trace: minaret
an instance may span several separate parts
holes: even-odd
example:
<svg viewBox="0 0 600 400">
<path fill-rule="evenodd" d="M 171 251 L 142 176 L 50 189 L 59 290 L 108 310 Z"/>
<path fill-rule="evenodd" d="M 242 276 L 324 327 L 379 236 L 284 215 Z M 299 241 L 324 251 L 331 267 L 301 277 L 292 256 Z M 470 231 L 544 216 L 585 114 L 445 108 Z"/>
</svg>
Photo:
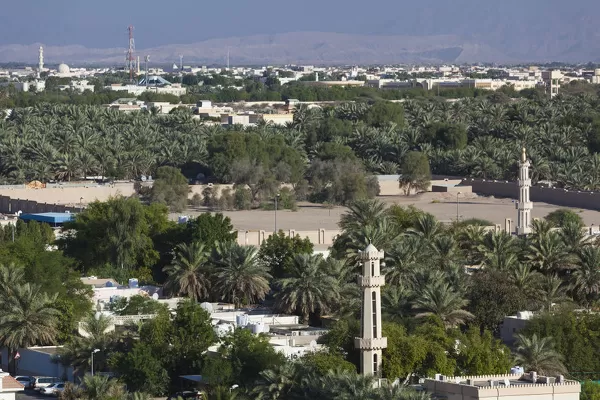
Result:
<svg viewBox="0 0 600 400">
<path fill-rule="evenodd" d="M 529 176 L 529 171 L 530 163 L 526 155 L 526 149 L 523 147 L 521 158 L 519 165 L 519 177 L 518 181 L 519 189 L 519 200 L 517 204 L 518 214 L 516 231 L 518 235 L 526 235 L 531 233 L 531 212 L 533 208 L 533 204 L 530 200 L 530 194 L 531 180 Z"/>
<path fill-rule="evenodd" d="M 355 347 L 361 351 L 361 374 L 366 375 L 381 376 L 382 349 L 387 347 L 387 338 L 382 336 L 381 299 L 381 288 L 385 283 L 385 276 L 380 275 L 380 261 L 384 256 L 384 252 L 378 250 L 371 244 L 359 255 L 363 265 L 362 274 L 358 279 L 358 283 L 362 290 L 363 296 L 361 323 L 361 338 L 355 338 Z"/>
<path fill-rule="evenodd" d="M 39 48 L 38 71 L 37 73 L 39 78 L 42 71 L 43 71 L 44 65 L 43 47 L 41 45 Z"/>
</svg>

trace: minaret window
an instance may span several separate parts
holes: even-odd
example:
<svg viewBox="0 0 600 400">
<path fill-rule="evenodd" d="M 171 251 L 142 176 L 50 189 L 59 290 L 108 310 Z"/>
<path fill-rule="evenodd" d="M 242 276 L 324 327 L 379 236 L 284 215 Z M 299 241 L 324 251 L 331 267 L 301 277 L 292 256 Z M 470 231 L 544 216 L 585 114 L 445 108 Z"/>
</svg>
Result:
<svg viewBox="0 0 600 400">
<path fill-rule="evenodd" d="M 371 276 L 375 276 L 375 263 L 373 262 L 371 262 Z"/>
<path fill-rule="evenodd" d="M 378 370 L 378 356 L 379 355 L 375 354 L 373 356 L 373 370 L 374 374 L 377 374 Z"/>
<path fill-rule="evenodd" d="M 377 298 L 376 293 L 374 290 L 372 293 L 372 310 L 373 330 L 373 338 L 377 338 Z"/>
</svg>

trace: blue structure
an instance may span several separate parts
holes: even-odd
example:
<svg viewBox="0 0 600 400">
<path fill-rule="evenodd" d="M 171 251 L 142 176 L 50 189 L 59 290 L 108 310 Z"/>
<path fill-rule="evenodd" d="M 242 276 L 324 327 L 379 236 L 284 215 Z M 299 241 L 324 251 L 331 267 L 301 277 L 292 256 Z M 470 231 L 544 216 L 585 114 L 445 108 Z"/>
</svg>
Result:
<svg viewBox="0 0 600 400">
<path fill-rule="evenodd" d="M 48 212 L 46 213 L 26 214 L 22 214 L 18 217 L 24 221 L 35 221 L 40 222 L 47 223 L 53 227 L 61 226 L 66 222 L 68 222 L 74 219 L 74 215 L 70 213 Z"/>
</svg>

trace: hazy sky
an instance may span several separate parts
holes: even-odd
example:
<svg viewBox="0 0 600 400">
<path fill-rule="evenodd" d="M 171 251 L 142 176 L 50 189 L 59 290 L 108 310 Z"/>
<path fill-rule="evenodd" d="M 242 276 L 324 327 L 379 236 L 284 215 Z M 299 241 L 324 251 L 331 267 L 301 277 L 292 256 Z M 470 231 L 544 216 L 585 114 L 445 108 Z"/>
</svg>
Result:
<svg viewBox="0 0 600 400">
<path fill-rule="evenodd" d="M 541 34 L 552 28 L 553 16 L 577 25 L 577 18 L 599 11 L 599 0 L 503 0 L 499 1 L 463 0 L 307 0 L 298 1 L 264 0 L 178 0 L 169 2 L 153 0 L 2 0 L 0 8 L 0 44 L 28 44 L 39 42 L 49 45 L 79 44 L 88 47 L 125 47 L 127 42 L 126 29 L 130 24 L 135 26 L 136 46 L 142 48 L 178 43 L 191 43 L 210 38 L 302 31 L 319 31 L 370 34 L 436 34 L 485 35 L 492 32 L 502 37 L 504 29 L 520 29 L 524 26 Z"/>
</svg>

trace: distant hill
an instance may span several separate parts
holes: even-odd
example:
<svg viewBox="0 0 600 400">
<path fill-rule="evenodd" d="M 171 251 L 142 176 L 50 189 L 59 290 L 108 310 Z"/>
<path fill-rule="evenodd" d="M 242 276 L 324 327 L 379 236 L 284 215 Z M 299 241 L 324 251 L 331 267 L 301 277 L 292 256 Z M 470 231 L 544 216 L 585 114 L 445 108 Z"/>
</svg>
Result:
<svg viewBox="0 0 600 400">
<path fill-rule="evenodd" d="M 268 35 L 258 35 L 207 40 L 189 44 L 178 44 L 138 50 L 138 55 L 150 54 L 153 64 L 178 62 L 180 54 L 184 55 L 185 64 L 224 64 L 228 47 L 230 51 L 230 60 L 233 65 L 289 64 L 354 64 L 494 62 L 500 63 L 561 61 L 572 62 L 600 61 L 600 41 L 583 27 L 578 27 L 570 34 L 564 34 L 559 37 L 546 37 L 540 42 L 526 36 L 512 40 L 504 35 L 503 30 L 493 31 L 487 38 L 473 36 L 467 39 L 463 34 L 427 35 L 368 35 L 315 32 L 298 32 Z M 70 46 L 45 46 L 45 60 L 48 65 L 62 63 L 124 65 L 125 48 L 95 49 L 74 45 Z M 39 44 L 0 46 L 0 62 L 19 62 L 36 63 Z M 393 32 L 394 26 L 387 26 L 384 30 Z"/>
<path fill-rule="evenodd" d="M 306 0 L 290 9 L 276 0 L 262 0 L 258 2 L 232 1 L 226 15 L 220 2 L 204 2 L 200 11 L 193 0 L 180 0 L 173 11 L 157 7 L 141 7 L 131 2 L 121 2 L 118 14 L 109 5 L 98 10 L 86 2 L 68 0 L 78 7 L 58 7 L 52 2 L 40 2 L 36 0 L 8 1 L 0 10 L 0 62 L 17 61 L 36 62 L 36 46 L 21 46 L 36 41 L 47 42 L 46 56 L 48 63 L 77 62 L 123 64 L 127 38 L 126 25 L 134 24 L 140 54 L 151 54 L 154 63 L 177 62 L 181 53 L 189 63 L 223 64 L 229 46 L 233 64 L 328 63 L 363 64 L 403 62 L 545 62 L 554 61 L 579 62 L 600 61 L 600 0 L 509 0 L 493 1 L 471 0 L 371 0 L 367 2 L 348 0 Z M 73 46 L 53 47 L 65 43 L 83 44 L 89 47 Z M 130 17 L 132 10 L 136 10 L 134 18 Z M 16 16 L 27 15 L 24 20 Z"/>
<path fill-rule="evenodd" d="M 230 59 L 232 64 L 283 64 L 288 63 L 307 64 L 366 64 L 416 62 L 432 63 L 466 61 L 490 62 L 495 61 L 511 61 L 510 57 L 484 44 L 464 40 L 454 35 L 419 36 L 381 35 L 374 36 L 315 32 L 296 32 L 273 35 L 262 35 L 206 40 L 199 43 L 163 46 L 138 51 L 139 55 L 150 54 L 152 63 L 178 62 L 179 54 L 184 54 L 185 63 L 223 64 L 226 59 L 227 49 L 230 49 Z M 74 62 L 83 63 L 123 64 L 125 56 L 125 49 L 91 49 L 81 46 L 47 46 L 44 51 L 46 63 Z M 0 46 L 0 62 L 22 62 L 35 63 L 37 59 L 37 51 L 40 44 L 30 45 L 10 45 Z"/>
</svg>

